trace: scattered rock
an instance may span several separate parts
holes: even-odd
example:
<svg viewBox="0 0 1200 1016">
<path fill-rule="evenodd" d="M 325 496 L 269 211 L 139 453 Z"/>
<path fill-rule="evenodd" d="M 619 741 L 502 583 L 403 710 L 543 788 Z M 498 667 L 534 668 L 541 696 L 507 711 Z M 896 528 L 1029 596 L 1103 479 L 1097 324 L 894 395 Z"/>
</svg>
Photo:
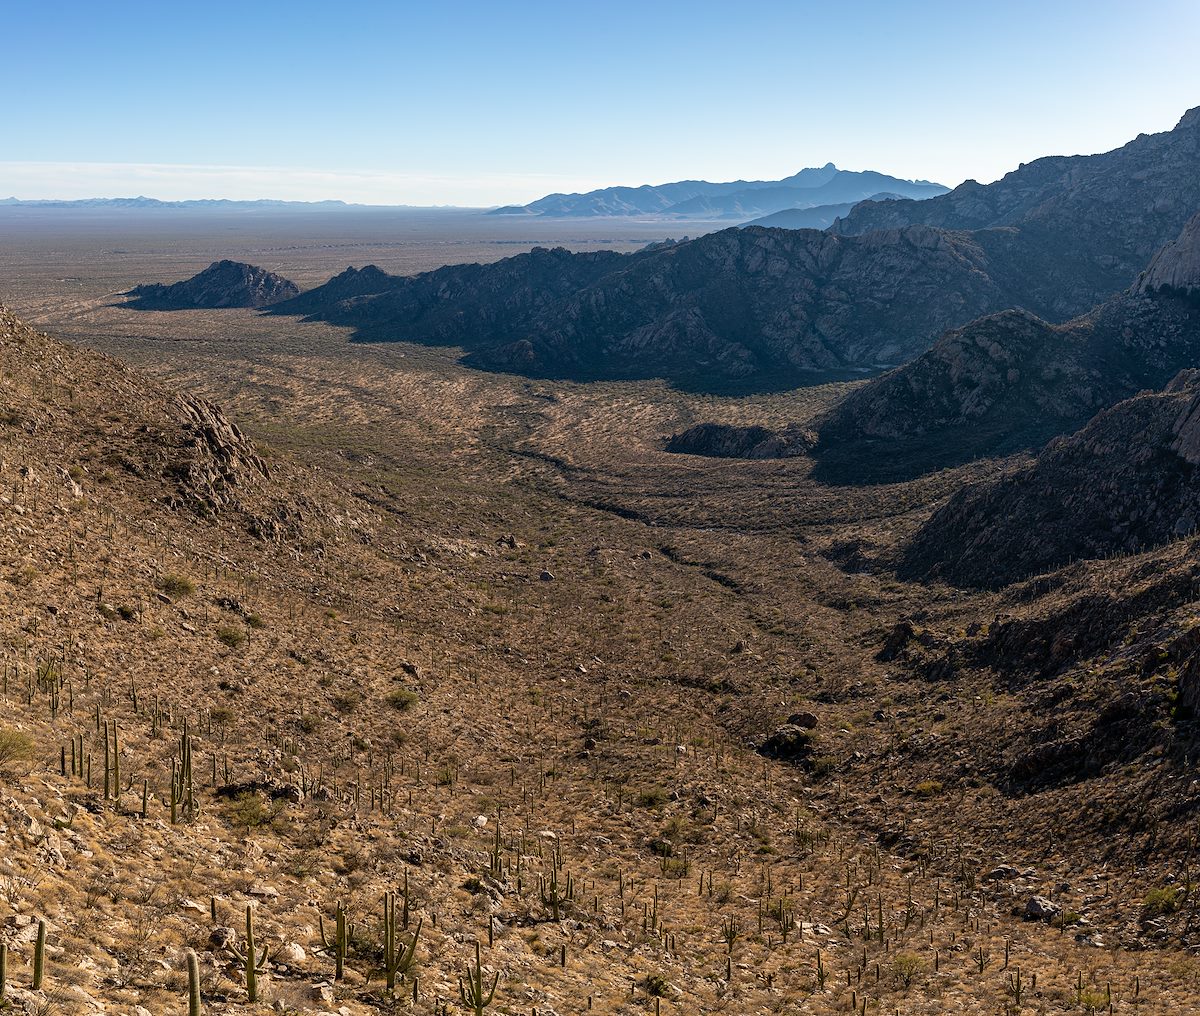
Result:
<svg viewBox="0 0 1200 1016">
<path fill-rule="evenodd" d="M 1026 920 L 1030 920 L 1051 922 L 1061 913 L 1062 908 L 1044 897 L 1035 895 L 1027 901 L 1022 913 Z"/>
</svg>

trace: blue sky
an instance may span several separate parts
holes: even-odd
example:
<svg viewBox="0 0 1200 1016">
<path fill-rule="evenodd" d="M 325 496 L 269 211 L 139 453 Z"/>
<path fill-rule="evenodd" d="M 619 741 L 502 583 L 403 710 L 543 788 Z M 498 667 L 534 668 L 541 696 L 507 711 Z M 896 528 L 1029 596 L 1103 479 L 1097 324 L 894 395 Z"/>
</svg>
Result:
<svg viewBox="0 0 1200 1016">
<path fill-rule="evenodd" d="M 681 179 L 777 178 L 827 161 L 954 185 L 969 176 L 986 182 L 1039 155 L 1104 151 L 1143 133 L 1170 129 L 1186 109 L 1200 104 L 1200 4 L 1197 0 L 948 2 L 628 0 L 280 3 L 11 1 L 0 4 L 5 55 L 0 67 L 0 196 L 41 197 L 97 196 L 338 198 L 364 202 L 479 205 L 526 201 L 550 191 Z"/>
</svg>

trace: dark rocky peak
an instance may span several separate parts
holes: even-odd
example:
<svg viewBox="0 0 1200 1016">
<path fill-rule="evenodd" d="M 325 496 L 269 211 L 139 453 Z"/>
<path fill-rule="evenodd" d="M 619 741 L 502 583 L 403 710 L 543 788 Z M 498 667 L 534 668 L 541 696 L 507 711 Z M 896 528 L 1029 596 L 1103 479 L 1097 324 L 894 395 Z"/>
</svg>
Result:
<svg viewBox="0 0 1200 1016">
<path fill-rule="evenodd" d="M 221 309 L 226 308 L 262 308 L 299 295 L 299 288 L 287 279 L 260 267 L 227 259 L 215 262 L 191 278 L 171 285 L 153 284 L 137 286 L 126 294 L 132 298 L 125 306 L 145 310 Z"/>
</svg>

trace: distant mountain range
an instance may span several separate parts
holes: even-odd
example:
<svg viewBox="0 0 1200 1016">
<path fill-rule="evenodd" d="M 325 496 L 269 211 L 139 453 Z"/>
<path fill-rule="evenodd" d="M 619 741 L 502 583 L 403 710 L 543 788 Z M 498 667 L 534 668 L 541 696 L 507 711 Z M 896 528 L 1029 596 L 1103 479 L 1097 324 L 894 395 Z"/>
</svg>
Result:
<svg viewBox="0 0 1200 1016">
<path fill-rule="evenodd" d="M 552 194 L 524 206 L 507 206 L 492 210 L 492 215 L 531 215 L 549 217 L 654 216 L 678 219 L 751 219 L 787 209 L 852 204 L 885 193 L 918 200 L 947 193 L 948 187 L 926 181 L 907 181 L 873 171 L 842 171 L 830 162 L 823 167 L 806 169 L 779 181 L 736 181 L 725 183 L 690 181 L 634 187 L 609 187 L 581 194 Z"/>
<path fill-rule="evenodd" d="M 325 200 L 312 202 L 288 201 L 266 199 L 252 200 L 206 199 L 168 201 L 142 196 L 123 198 L 95 198 L 68 200 L 46 199 L 25 200 L 14 197 L 0 199 L 0 207 L 63 208 L 168 209 L 321 209 L 326 208 L 333 209 L 355 207 L 339 200 Z"/>
<path fill-rule="evenodd" d="M 903 363 L 927 351 L 944 331 L 1008 308 L 1023 308 L 1048 326 L 1082 314 L 1131 285 L 1159 248 L 1177 237 L 1200 205 L 1200 112 L 1199 108 L 1185 115 L 1173 131 L 1143 136 L 1109 154 L 1032 162 L 986 188 L 975 184 L 924 201 L 894 200 L 861 204 L 827 231 L 734 227 L 684 242 L 625 255 L 540 249 L 490 265 L 456 265 L 406 279 L 377 272 L 316 289 L 275 308 L 355 327 L 359 339 L 411 341 L 463 346 L 470 364 L 527 374 L 576 378 L 663 377 L 694 388 L 779 388 L 802 380 L 805 372 L 853 371 Z M 907 223 L 903 214 L 941 224 Z M 357 288 L 348 298 L 342 290 L 349 280 Z"/>
</svg>

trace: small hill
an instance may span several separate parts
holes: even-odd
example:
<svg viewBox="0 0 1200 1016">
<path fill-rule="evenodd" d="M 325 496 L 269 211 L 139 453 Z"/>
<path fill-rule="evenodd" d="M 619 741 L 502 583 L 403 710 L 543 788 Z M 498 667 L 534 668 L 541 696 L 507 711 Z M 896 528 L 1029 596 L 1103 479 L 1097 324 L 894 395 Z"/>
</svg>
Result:
<svg viewBox="0 0 1200 1016">
<path fill-rule="evenodd" d="M 745 222 L 744 226 L 761 226 L 770 228 L 809 229 L 827 229 L 839 218 L 848 214 L 858 202 L 849 201 L 840 203 L 788 208 Z M 871 195 L 868 201 L 899 200 L 901 195 L 886 193 Z"/>
<path fill-rule="evenodd" d="M 271 305 L 273 313 L 305 315 L 317 313 L 340 302 L 362 296 L 374 295 L 399 287 L 402 283 L 401 278 L 389 275 L 374 265 L 368 265 L 361 269 L 350 267 L 320 287 L 276 302 Z"/>
<path fill-rule="evenodd" d="M 1103 412 L 1075 434 L 1055 440 L 1031 464 L 993 480 L 964 488 L 922 526 L 904 553 L 899 570 L 902 577 L 937 577 L 956 584 L 995 588 L 1078 559 L 1138 552 L 1196 532 L 1200 517 L 1200 369 L 1181 372 L 1162 392 L 1142 393 Z"/>
<path fill-rule="evenodd" d="M 790 428 L 777 432 L 761 426 L 742 427 L 713 423 L 701 423 L 671 437 L 666 444 L 666 451 L 677 454 L 687 454 L 707 457 L 759 459 L 780 458 L 805 453 L 811 446 L 812 436 L 799 428 Z"/>
<path fill-rule="evenodd" d="M 155 284 L 139 285 L 127 293 L 131 298 L 125 306 L 145 310 L 223 309 L 237 307 L 260 308 L 272 305 L 299 295 L 299 288 L 292 282 L 259 267 L 229 260 L 218 261 L 191 278 L 171 285 Z"/>
</svg>

